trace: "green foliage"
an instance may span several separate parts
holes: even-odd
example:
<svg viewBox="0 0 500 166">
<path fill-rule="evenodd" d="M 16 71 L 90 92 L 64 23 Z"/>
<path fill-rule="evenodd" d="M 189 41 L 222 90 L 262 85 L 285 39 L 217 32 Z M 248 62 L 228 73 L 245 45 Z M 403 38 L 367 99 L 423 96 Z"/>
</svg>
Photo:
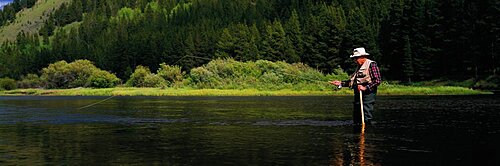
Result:
<svg viewBox="0 0 500 166">
<path fill-rule="evenodd" d="M 22 76 L 20 81 L 17 82 L 17 86 L 20 88 L 40 88 L 44 86 L 43 83 L 43 82 L 40 77 L 36 74 L 27 74 L 26 76 Z"/>
<path fill-rule="evenodd" d="M 151 74 L 149 68 L 140 65 L 136 67 L 136 68 L 132 74 L 129 79 L 126 83 L 127 86 L 133 87 L 135 86 L 139 86 L 139 87 L 143 85 L 144 79 L 146 76 Z"/>
<path fill-rule="evenodd" d="M 469 79 L 461 81 L 446 79 L 437 79 L 435 80 L 423 81 L 417 82 L 413 82 L 407 85 L 416 86 L 453 86 L 460 87 L 471 88 L 478 82 L 473 79 Z"/>
<path fill-rule="evenodd" d="M 45 27 L 41 28 L 38 34 L 30 34 L 25 32 L 36 32 L 30 24 L 13 28 L 16 31 L 2 31 L 13 37 L 18 36 L 16 42 L 4 43 L 0 48 L 0 77 L 8 77 L 18 79 L 23 75 L 34 72 L 50 63 L 65 60 L 69 62 L 78 59 L 89 59 L 105 70 L 114 72 L 121 78 L 128 78 L 133 68 L 139 64 L 156 69 L 160 68 L 159 62 L 180 66 L 183 70 L 188 71 L 218 58 L 232 58 L 242 62 L 264 59 L 274 62 L 303 63 L 325 73 L 330 73 L 339 66 L 351 72 L 356 67 L 348 57 L 356 47 L 365 47 L 370 54 L 371 59 L 377 61 L 385 79 L 416 82 L 450 77 L 454 80 L 476 79 L 497 73 L 500 61 L 496 53 L 499 46 L 498 37 L 491 34 L 499 34 L 499 14 L 500 4 L 493 0 L 476 1 L 400 0 L 325 0 L 313 1 L 281 0 L 215 0 L 164 0 L 160 1 L 144 0 L 101 0 L 97 1 L 85 0 L 46 0 L 33 7 L 51 6 L 36 16 L 42 21 L 32 20 L 18 20 L 15 14 L 22 9 L 8 4 L 0 14 L 0 24 L 13 24 L 30 22 L 45 23 Z M 291 80 L 278 74 L 268 73 L 269 80 L 282 79 L 287 82 Z M 86 80 L 79 80 L 74 84 L 80 84 Z M 22 0 L 23 4 L 34 0 Z M 205 73 L 201 69 L 195 72 Z M 8 37 L 0 36 L 0 40 Z"/>
<path fill-rule="evenodd" d="M 61 61 L 51 64 L 47 67 L 42 69 L 42 73 L 41 78 L 44 81 L 47 88 L 64 88 L 87 87 L 112 87 L 117 85 L 120 81 L 117 77 L 110 73 L 99 69 L 91 62 L 87 60 L 78 60 L 69 64 L 65 61 Z"/>
<path fill-rule="evenodd" d="M 414 74 L 412 54 L 410 41 L 408 36 L 406 36 L 404 37 L 405 41 L 405 46 L 403 58 L 403 72 L 406 79 L 407 77 L 407 81 L 410 83 L 412 82 L 411 79 L 412 78 Z"/>
<path fill-rule="evenodd" d="M 60 88 L 58 87 L 67 88 L 69 85 L 70 79 L 75 79 L 73 78 L 68 78 L 71 76 L 70 72 L 68 68 L 68 63 L 65 61 L 58 61 L 58 62 L 51 64 L 46 68 L 43 68 L 41 78 L 44 82 L 48 83 L 46 85 L 47 88 Z"/>
<path fill-rule="evenodd" d="M 17 88 L 16 83 L 17 82 L 13 79 L 7 77 L 5 78 L 0 78 L 0 90 L 12 90 Z"/>
<path fill-rule="evenodd" d="M 163 63 L 159 65 L 161 66 L 160 67 L 157 72 L 157 75 L 167 81 L 169 85 L 171 85 L 182 82 L 184 78 L 185 72 L 183 72 L 180 66 L 171 66 L 164 63 Z"/>
<path fill-rule="evenodd" d="M 140 87 L 165 87 L 166 85 L 166 80 L 159 76 L 155 74 L 151 73 L 151 74 L 145 76 L 143 81 L 142 83 L 144 84 L 140 85 L 138 86 Z"/>
<path fill-rule="evenodd" d="M 475 89 L 492 90 L 500 90 L 500 85 L 499 87 L 500 81 L 500 75 L 493 75 L 491 76 L 490 76 L 484 80 L 481 80 L 477 82 L 474 86 Z"/>
<path fill-rule="evenodd" d="M 256 26 L 249 27 L 245 24 L 237 24 L 237 25 L 226 28 L 222 30 L 222 33 L 216 46 L 216 57 L 223 58 L 228 58 L 230 57 L 240 61 L 256 60 L 260 58 L 258 47 L 258 35 L 258 30 L 255 30 Z M 257 31 L 256 33 L 251 31 Z"/>
<path fill-rule="evenodd" d="M 326 82 L 333 78 L 346 79 L 348 75 L 339 70 L 338 73 L 326 75 L 304 64 L 300 63 L 289 64 L 283 61 L 275 62 L 264 60 L 242 62 L 231 59 L 222 60 L 221 58 L 217 60 L 214 60 L 203 66 L 191 70 L 189 77 L 191 86 L 198 88 L 238 89 L 252 88 L 269 90 L 288 89 L 303 89 L 310 90 L 327 89 L 331 87 Z"/>
<path fill-rule="evenodd" d="M 121 80 L 114 75 L 106 71 L 101 70 L 97 70 L 92 73 L 92 74 L 87 80 L 86 86 L 88 87 L 101 88 L 109 88 L 117 86 L 121 81 Z"/>
<path fill-rule="evenodd" d="M 70 81 L 68 87 L 70 88 L 81 87 L 85 87 L 89 77 L 92 75 L 97 68 L 90 61 L 86 60 L 77 60 L 67 65 L 68 75 Z"/>
<path fill-rule="evenodd" d="M 134 87 L 162 87 L 166 85 L 166 80 L 162 77 L 155 74 L 151 72 L 149 68 L 139 65 L 140 66 L 137 66 L 135 70 L 130 77 L 130 78 L 126 83 L 127 86 Z"/>
<path fill-rule="evenodd" d="M 285 61 L 290 63 L 299 62 L 301 58 L 297 54 L 294 48 L 291 40 L 287 37 L 284 29 L 280 21 L 276 20 L 273 23 L 266 26 L 264 35 L 263 36 L 262 47 L 264 54 L 262 55 L 264 59 L 274 61 Z"/>
</svg>

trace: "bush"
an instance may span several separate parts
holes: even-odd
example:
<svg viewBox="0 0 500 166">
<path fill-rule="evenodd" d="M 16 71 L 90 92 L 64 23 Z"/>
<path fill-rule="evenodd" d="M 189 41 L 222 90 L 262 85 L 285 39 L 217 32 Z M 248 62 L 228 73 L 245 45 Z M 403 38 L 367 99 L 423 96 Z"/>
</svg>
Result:
<svg viewBox="0 0 500 166">
<path fill-rule="evenodd" d="M 255 62 L 241 62 L 230 59 L 223 60 L 219 59 L 218 60 L 214 60 L 203 66 L 191 70 L 189 77 L 190 84 L 194 87 L 199 88 L 209 88 L 232 89 L 253 88 L 266 90 L 267 89 L 277 90 L 278 89 L 288 89 L 298 87 L 302 89 L 328 89 L 329 85 L 327 81 L 335 79 L 343 80 L 348 78 L 348 75 L 340 69 L 335 70 L 337 73 L 326 75 L 302 63 L 289 64 L 285 62 L 273 62 L 265 60 L 259 60 Z M 306 87 L 307 85 L 311 85 L 311 87 Z"/>
<path fill-rule="evenodd" d="M 161 77 L 151 72 L 149 68 L 139 65 L 131 75 L 129 80 L 128 80 L 126 84 L 127 86 L 136 87 L 162 87 L 166 85 L 166 80 Z"/>
<path fill-rule="evenodd" d="M 213 88 L 213 85 L 217 85 L 220 81 L 219 82 L 220 78 L 212 72 L 203 67 L 196 67 L 198 68 L 191 69 L 190 76 L 189 75 L 190 81 L 190 82 L 194 84 L 196 87 L 201 88 Z"/>
<path fill-rule="evenodd" d="M 87 83 L 85 84 L 89 87 L 100 88 L 109 88 L 114 87 L 120 83 L 120 79 L 115 76 L 115 75 L 105 71 L 99 70 L 97 71 L 96 71 L 87 79 Z"/>
<path fill-rule="evenodd" d="M 98 88 L 105 87 L 112 87 L 117 85 L 120 81 L 115 75 L 103 70 L 98 69 L 91 61 L 85 60 L 78 60 L 69 64 L 65 61 L 61 61 L 51 64 L 46 68 L 42 69 L 42 73 L 41 78 L 45 84 L 47 88 L 64 88 L 87 87 L 94 87 Z"/>
<path fill-rule="evenodd" d="M 152 73 L 144 77 L 144 79 L 142 87 L 165 87 L 166 85 L 166 80 L 159 76 L 155 74 Z"/>
<path fill-rule="evenodd" d="M 37 74 L 29 74 L 25 76 L 22 76 L 20 81 L 17 82 L 17 87 L 20 88 L 39 88 L 43 87 L 43 82 Z"/>
<path fill-rule="evenodd" d="M 137 87 L 142 86 L 143 82 L 144 82 L 144 78 L 148 75 L 150 75 L 151 74 L 150 69 L 140 65 L 138 66 L 137 66 L 133 73 L 131 75 L 129 79 L 126 83 L 127 86 L 133 87 Z"/>
<path fill-rule="evenodd" d="M 16 81 L 14 79 L 8 78 L 0 78 L 0 90 L 12 90 L 17 88 L 16 85 Z"/>
<path fill-rule="evenodd" d="M 107 72 L 99 69 L 93 65 L 91 61 L 87 60 L 77 60 L 73 62 L 68 64 L 69 76 L 69 77 L 73 80 L 69 82 L 69 88 L 82 87 L 87 87 L 88 79 L 95 73 Z"/>
<path fill-rule="evenodd" d="M 500 87 L 498 86 L 500 83 L 500 75 L 491 75 L 493 76 L 489 76 L 487 79 L 478 81 L 473 87 L 475 89 L 492 90 L 500 90 Z"/>
<path fill-rule="evenodd" d="M 66 61 L 58 61 L 58 62 L 51 64 L 46 68 L 43 68 L 42 71 L 41 79 L 45 82 L 47 88 L 60 88 L 67 87 L 71 78 L 69 73 L 68 64 Z"/>
<path fill-rule="evenodd" d="M 165 63 L 161 63 L 163 64 L 160 64 L 160 67 L 157 72 L 157 75 L 167 81 L 168 84 L 171 85 L 173 84 L 182 82 L 185 74 L 185 72 L 182 72 L 181 67 L 177 66 L 173 66 L 167 65 Z"/>
</svg>

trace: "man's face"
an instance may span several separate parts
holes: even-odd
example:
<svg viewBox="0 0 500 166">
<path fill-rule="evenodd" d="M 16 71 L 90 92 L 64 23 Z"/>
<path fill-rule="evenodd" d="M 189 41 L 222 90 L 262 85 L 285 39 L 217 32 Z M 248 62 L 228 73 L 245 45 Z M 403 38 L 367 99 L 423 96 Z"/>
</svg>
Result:
<svg viewBox="0 0 500 166">
<path fill-rule="evenodd" d="M 360 62 L 361 57 L 360 59 L 360 57 L 356 57 L 354 58 L 353 59 L 353 60 L 356 64 L 361 65 Z"/>
<path fill-rule="evenodd" d="M 353 58 L 355 63 L 358 65 L 361 65 L 365 62 L 366 58 L 367 57 L 362 56 L 361 57 L 357 57 Z"/>
</svg>

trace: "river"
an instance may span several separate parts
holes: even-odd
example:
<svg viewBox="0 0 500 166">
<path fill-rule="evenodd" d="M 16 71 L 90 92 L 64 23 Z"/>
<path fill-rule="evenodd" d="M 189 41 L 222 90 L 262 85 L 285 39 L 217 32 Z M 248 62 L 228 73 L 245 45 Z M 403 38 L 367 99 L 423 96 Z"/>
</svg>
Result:
<svg viewBox="0 0 500 166">
<path fill-rule="evenodd" d="M 498 165 L 500 153 L 498 152 L 500 133 L 500 97 L 493 95 L 479 95 L 475 96 L 378 96 L 374 114 L 376 124 L 368 125 L 362 133 L 357 126 L 353 126 L 351 121 L 352 97 L 135 97 L 0 97 L 0 165 L 121 165 L 125 164 L 146 165 Z"/>
</svg>

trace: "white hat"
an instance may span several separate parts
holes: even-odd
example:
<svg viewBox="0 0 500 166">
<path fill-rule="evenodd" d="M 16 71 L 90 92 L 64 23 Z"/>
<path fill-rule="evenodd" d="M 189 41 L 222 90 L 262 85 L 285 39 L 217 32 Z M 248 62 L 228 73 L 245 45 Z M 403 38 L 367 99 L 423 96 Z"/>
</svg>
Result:
<svg viewBox="0 0 500 166">
<path fill-rule="evenodd" d="M 365 48 L 361 47 L 359 48 L 357 48 L 353 50 L 353 55 L 350 56 L 350 58 L 358 57 L 363 56 L 369 55 L 370 54 L 366 53 Z"/>
</svg>

